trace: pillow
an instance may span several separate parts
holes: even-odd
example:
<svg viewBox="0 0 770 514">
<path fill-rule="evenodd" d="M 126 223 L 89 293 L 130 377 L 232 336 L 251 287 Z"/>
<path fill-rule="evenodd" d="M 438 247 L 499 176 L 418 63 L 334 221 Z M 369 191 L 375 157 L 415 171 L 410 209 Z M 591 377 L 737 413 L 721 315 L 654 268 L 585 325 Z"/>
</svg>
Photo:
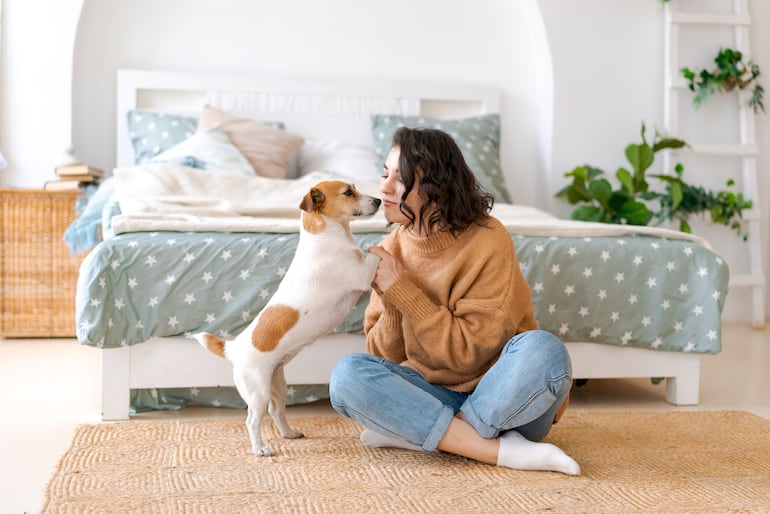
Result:
<svg viewBox="0 0 770 514">
<path fill-rule="evenodd" d="M 237 117 L 207 105 L 203 109 L 198 124 L 197 131 L 204 131 L 220 124 L 232 144 L 241 151 L 258 175 L 271 178 L 286 178 L 289 163 L 298 151 L 303 142 L 302 138 L 279 129 L 250 119 Z"/>
<path fill-rule="evenodd" d="M 229 140 L 222 127 L 216 126 L 208 130 L 195 134 L 191 137 L 152 158 L 150 162 L 172 163 L 204 170 L 215 170 L 249 176 L 255 175 L 254 170 L 246 158 Z"/>
<path fill-rule="evenodd" d="M 499 159 L 500 123 L 498 114 L 489 114 L 480 116 L 460 119 L 445 120 L 416 116 L 374 115 L 371 119 L 372 131 L 375 150 L 383 163 L 390 149 L 393 135 L 400 126 L 416 127 L 421 126 L 443 130 L 451 135 L 460 148 L 466 161 L 482 188 L 493 194 L 498 201 L 510 203 L 511 198 L 503 180 Z"/>
<path fill-rule="evenodd" d="M 298 154 L 298 166 L 300 176 L 305 175 L 313 171 L 332 171 L 349 178 L 354 182 L 377 182 L 379 178 L 379 170 L 378 165 L 379 157 L 374 150 L 362 146 L 347 144 L 337 141 L 327 141 L 315 139 L 305 140 Z"/>
<path fill-rule="evenodd" d="M 141 109 L 135 109 L 127 112 L 127 122 L 129 135 L 134 151 L 134 164 L 140 164 L 150 161 L 153 157 L 192 136 L 196 131 L 198 120 L 194 117 L 189 117 Z"/>
</svg>

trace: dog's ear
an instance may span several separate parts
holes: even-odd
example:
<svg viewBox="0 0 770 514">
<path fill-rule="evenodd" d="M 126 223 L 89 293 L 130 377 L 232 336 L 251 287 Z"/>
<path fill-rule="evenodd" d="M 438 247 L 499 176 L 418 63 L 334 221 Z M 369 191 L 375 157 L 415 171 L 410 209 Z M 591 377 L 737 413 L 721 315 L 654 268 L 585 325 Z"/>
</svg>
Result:
<svg viewBox="0 0 770 514">
<path fill-rule="evenodd" d="M 307 212 L 312 212 L 314 209 L 314 207 L 322 203 L 325 199 L 325 195 L 320 189 L 316 188 L 312 188 L 304 197 L 300 204 L 299 208 Z"/>
</svg>

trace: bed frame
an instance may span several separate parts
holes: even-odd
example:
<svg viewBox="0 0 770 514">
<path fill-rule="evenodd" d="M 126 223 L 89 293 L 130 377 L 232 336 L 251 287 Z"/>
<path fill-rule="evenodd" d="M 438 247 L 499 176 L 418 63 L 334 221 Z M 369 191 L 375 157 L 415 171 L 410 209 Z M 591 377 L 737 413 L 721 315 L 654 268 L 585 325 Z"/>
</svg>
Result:
<svg viewBox="0 0 770 514">
<path fill-rule="evenodd" d="M 124 120 L 128 109 L 150 108 L 181 114 L 198 114 L 204 102 L 230 112 L 258 119 L 283 122 L 287 130 L 305 137 L 314 137 L 370 146 L 369 114 L 402 114 L 449 118 L 499 112 L 500 94 L 496 88 L 471 84 L 445 84 L 437 82 L 329 79 L 295 77 L 281 78 L 235 75 L 218 75 L 127 70 L 118 72 L 117 119 L 117 162 L 119 166 L 133 164 L 133 152 Z M 130 390 L 138 388 L 233 386 L 231 364 L 212 355 L 193 340 L 178 338 L 154 338 L 138 345 L 102 350 L 102 420 L 129 419 Z M 691 405 L 699 403 L 700 354 L 666 352 L 585 342 L 571 342 L 567 343 L 575 379 L 660 377 L 666 379 L 666 400 L 677 405 Z M 326 336 L 302 351 L 285 369 L 288 384 L 311 384 L 328 383 L 332 367 L 344 354 L 365 350 L 363 335 L 342 334 Z"/>
</svg>

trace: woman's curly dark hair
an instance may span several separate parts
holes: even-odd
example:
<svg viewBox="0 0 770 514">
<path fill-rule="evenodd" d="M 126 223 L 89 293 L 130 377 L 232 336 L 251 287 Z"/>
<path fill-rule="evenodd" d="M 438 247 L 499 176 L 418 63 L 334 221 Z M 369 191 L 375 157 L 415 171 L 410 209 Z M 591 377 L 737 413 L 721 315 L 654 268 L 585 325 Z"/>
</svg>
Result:
<svg viewBox="0 0 770 514">
<path fill-rule="evenodd" d="M 400 205 L 400 210 L 410 221 L 410 225 L 414 224 L 417 215 L 405 204 L 405 199 L 414 186 L 416 177 L 420 179 L 420 195 L 426 200 L 421 208 L 420 219 L 424 219 L 427 211 L 433 204 L 436 208 L 428 219 L 427 228 L 430 234 L 436 229 L 450 232 L 455 235 L 473 223 L 484 224 L 494 203 L 494 196 L 481 188 L 453 138 L 447 133 L 437 129 L 400 127 L 394 134 L 391 146 L 400 148 L 399 168 L 400 178 L 405 188 Z"/>
</svg>

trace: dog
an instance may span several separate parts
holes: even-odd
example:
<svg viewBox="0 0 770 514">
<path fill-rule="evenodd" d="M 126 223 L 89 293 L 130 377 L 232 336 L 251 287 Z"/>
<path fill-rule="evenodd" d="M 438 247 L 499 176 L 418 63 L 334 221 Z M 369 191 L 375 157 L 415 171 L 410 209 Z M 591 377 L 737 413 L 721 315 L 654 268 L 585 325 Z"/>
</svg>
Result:
<svg viewBox="0 0 770 514">
<path fill-rule="evenodd" d="M 233 364 L 233 376 L 236 388 L 248 407 L 246 424 L 254 455 L 273 456 L 273 450 L 262 442 L 261 424 L 266 412 L 270 414 L 283 438 L 301 438 L 304 434 L 290 427 L 287 421 L 285 404 L 287 388 L 283 367 L 306 346 L 333 330 L 350 312 L 362 293 L 370 288 L 380 257 L 361 250 L 352 235 L 349 225 L 351 220 L 372 217 L 380 207 L 381 199 L 359 193 L 353 185 L 338 180 L 317 183 L 303 198 L 299 206 L 301 217 L 299 241 L 295 255 L 277 290 L 256 318 L 233 340 L 227 341 L 206 332 L 193 335 L 194 339 L 216 355 L 227 359 Z"/>
</svg>

